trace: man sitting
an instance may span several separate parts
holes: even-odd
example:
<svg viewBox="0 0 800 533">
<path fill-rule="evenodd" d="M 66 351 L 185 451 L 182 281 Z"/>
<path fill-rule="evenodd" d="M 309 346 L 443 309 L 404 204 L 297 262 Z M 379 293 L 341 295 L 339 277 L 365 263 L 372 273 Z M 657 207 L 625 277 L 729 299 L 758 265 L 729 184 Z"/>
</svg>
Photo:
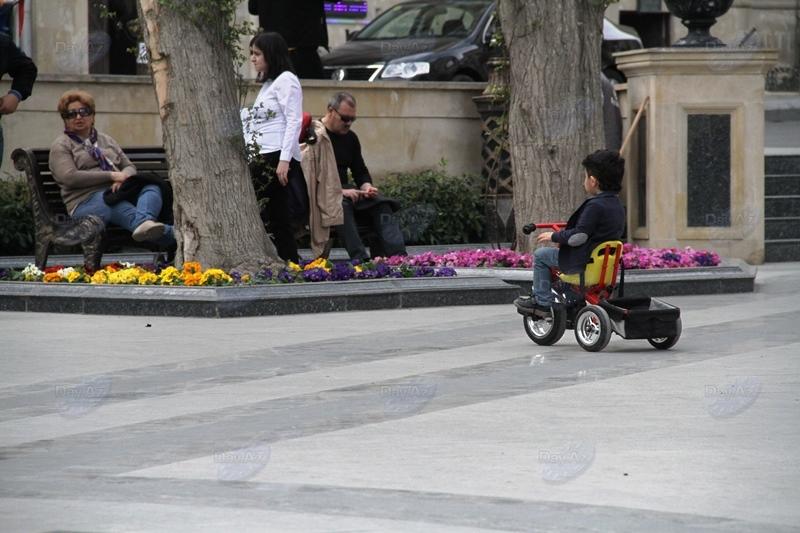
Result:
<svg viewBox="0 0 800 533">
<path fill-rule="evenodd" d="M 345 248 L 352 260 L 365 260 L 369 258 L 364 245 L 357 231 L 357 223 L 371 226 L 377 232 L 379 253 L 372 249 L 373 255 L 406 255 L 403 236 L 398 223 L 392 213 L 399 208 L 396 201 L 381 197 L 377 188 L 372 185 L 369 172 L 364 162 L 358 137 L 350 128 L 356 119 L 356 99 L 348 92 L 338 92 L 329 101 L 326 114 L 322 119 L 331 140 L 342 187 L 344 224 L 335 228 L 344 241 Z M 348 179 L 348 170 L 355 181 L 355 188 Z"/>
<path fill-rule="evenodd" d="M 602 242 L 621 239 L 625 223 L 624 209 L 618 197 L 624 172 L 624 159 L 615 151 L 599 150 L 586 157 L 582 163 L 585 169 L 584 188 L 591 196 L 571 215 L 565 229 L 555 232 L 544 232 L 537 236 L 537 243 L 557 242 L 559 248 L 547 247 L 538 248 L 534 253 L 532 297 L 520 297 L 514 302 L 518 309 L 540 316 L 549 316 L 554 299 L 551 289 L 550 268 L 556 266 L 564 274 L 582 273 L 593 249 Z"/>
</svg>

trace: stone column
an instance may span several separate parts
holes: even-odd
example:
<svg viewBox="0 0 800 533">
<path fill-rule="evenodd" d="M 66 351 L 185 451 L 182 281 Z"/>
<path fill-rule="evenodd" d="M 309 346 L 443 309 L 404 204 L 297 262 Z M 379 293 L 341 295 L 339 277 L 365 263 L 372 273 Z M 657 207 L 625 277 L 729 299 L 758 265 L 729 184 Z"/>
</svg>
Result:
<svg viewBox="0 0 800 533">
<path fill-rule="evenodd" d="M 626 182 L 629 234 L 637 244 L 652 247 L 682 247 L 711 248 L 724 257 L 740 258 L 752 264 L 764 262 L 764 96 L 765 74 L 778 58 L 775 50 L 707 49 L 670 48 L 637 50 L 616 55 L 617 65 L 628 76 L 627 115 L 629 124 L 646 97 L 650 98 L 648 109 L 627 152 Z"/>
</svg>

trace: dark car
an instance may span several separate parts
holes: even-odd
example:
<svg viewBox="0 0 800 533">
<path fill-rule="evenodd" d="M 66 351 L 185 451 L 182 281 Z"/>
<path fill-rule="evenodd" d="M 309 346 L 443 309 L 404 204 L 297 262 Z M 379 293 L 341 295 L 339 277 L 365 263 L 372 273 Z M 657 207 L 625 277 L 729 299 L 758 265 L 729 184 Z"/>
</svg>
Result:
<svg viewBox="0 0 800 533">
<path fill-rule="evenodd" d="M 445 2 L 434 0 L 415 0 L 393 6 L 351 37 L 349 41 L 322 58 L 325 74 L 335 80 L 360 80 L 401 79 L 419 81 L 486 81 L 488 76 L 486 63 L 489 56 L 489 45 L 497 24 L 495 11 L 496 2 L 492 0 L 456 0 Z M 626 33 L 606 20 L 604 25 L 603 68 L 607 76 L 622 81 L 621 74 L 613 68 L 612 52 L 641 48 L 641 41 L 634 35 Z"/>
</svg>

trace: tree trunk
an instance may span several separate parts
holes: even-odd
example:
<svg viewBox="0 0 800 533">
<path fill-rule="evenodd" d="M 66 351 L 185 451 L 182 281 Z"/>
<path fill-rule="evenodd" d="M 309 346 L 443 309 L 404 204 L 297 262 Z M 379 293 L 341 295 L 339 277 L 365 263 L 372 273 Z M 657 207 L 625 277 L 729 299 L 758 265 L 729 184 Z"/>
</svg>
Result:
<svg viewBox="0 0 800 533">
<path fill-rule="evenodd" d="M 565 220 L 585 196 L 581 162 L 586 155 L 603 147 L 601 77 L 601 51 L 604 2 L 597 0 L 499 0 L 499 11 L 501 24 L 510 59 L 510 82 L 509 129 L 514 185 L 514 205 L 518 250 L 530 252 L 534 238 L 523 235 L 520 228 L 531 222 Z"/>
<path fill-rule="evenodd" d="M 203 2 L 202 24 L 198 23 L 187 11 L 199 7 L 191 3 L 176 2 L 172 8 L 160 0 L 139 0 L 140 12 L 162 126 L 165 151 L 170 164 L 170 180 L 174 189 L 175 226 L 178 243 L 176 262 L 198 261 L 205 267 L 254 271 L 264 264 L 274 265 L 280 262 L 275 249 L 264 229 L 246 161 L 242 128 L 238 112 L 238 98 L 232 58 L 224 43 L 225 19 L 213 2 Z"/>
</svg>

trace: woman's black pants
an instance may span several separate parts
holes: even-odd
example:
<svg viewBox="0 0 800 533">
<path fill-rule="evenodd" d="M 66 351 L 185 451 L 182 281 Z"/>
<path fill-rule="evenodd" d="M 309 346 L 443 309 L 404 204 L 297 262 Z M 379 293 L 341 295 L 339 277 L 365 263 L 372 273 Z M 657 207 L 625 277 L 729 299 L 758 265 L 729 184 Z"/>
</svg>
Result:
<svg viewBox="0 0 800 533">
<path fill-rule="evenodd" d="M 294 159 L 290 161 L 288 185 L 282 186 L 275 174 L 281 152 L 277 151 L 266 154 L 261 154 L 256 161 L 250 164 L 250 171 L 259 205 L 262 220 L 276 247 L 278 255 L 285 261 L 299 262 L 298 248 L 294 235 L 294 228 L 306 224 L 308 216 L 308 193 L 300 163 Z"/>
</svg>

